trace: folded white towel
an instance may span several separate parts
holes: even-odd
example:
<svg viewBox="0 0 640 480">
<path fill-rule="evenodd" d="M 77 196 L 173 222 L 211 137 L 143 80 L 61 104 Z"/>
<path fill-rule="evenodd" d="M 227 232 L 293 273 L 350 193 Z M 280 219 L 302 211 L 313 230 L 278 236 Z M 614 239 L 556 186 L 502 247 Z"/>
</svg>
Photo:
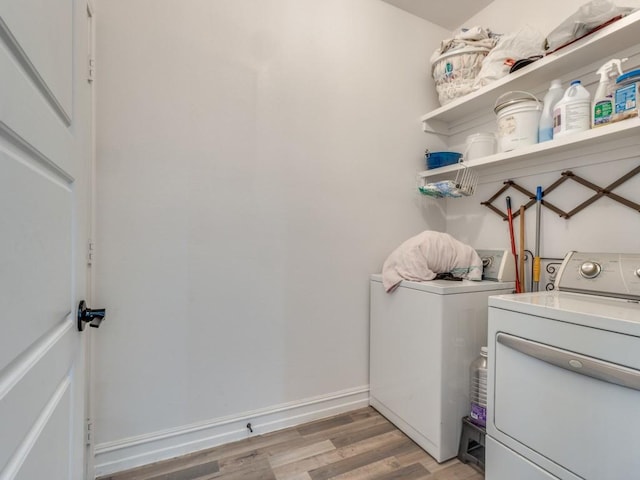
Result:
<svg viewBox="0 0 640 480">
<path fill-rule="evenodd" d="M 415 281 L 433 280 L 438 273 L 450 273 L 457 277 L 472 280 L 481 280 L 483 270 L 482 261 L 473 248 L 457 240 L 448 234 L 434 231 L 425 231 L 407 240 L 391 253 L 384 263 L 382 272 L 383 286 L 387 292 L 393 291 L 403 279 Z"/>
</svg>

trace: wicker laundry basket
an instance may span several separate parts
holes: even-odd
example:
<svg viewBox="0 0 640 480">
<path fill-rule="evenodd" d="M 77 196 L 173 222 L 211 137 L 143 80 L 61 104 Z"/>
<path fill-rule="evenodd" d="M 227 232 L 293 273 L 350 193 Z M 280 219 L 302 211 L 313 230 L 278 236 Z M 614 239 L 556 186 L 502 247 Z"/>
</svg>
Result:
<svg viewBox="0 0 640 480">
<path fill-rule="evenodd" d="M 480 47 L 467 47 L 446 52 L 435 59 L 432 64 L 432 73 L 438 94 L 440 104 L 444 105 L 459 97 L 466 95 L 472 91 L 473 83 L 481 68 L 484 59 L 490 51 L 490 48 Z"/>
</svg>

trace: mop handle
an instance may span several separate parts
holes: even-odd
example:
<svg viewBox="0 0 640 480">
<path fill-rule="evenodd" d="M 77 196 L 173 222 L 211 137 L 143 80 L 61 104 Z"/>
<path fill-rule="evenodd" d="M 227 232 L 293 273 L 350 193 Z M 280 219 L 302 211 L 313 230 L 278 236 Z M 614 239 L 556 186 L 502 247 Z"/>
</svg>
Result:
<svg viewBox="0 0 640 480">
<path fill-rule="evenodd" d="M 536 190 L 536 229 L 535 252 L 535 256 L 533 266 L 533 277 L 534 291 L 539 291 L 540 269 L 540 225 L 541 209 L 542 193 L 542 189 L 539 185 Z"/>
<path fill-rule="evenodd" d="M 515 243 L 515 239 L 513 227 L 513 218 L 511 204 L 511 199 L 508 195 L 506 198 L 508 218 L 511 247 L 512 253 L 514 258 L 515 268 L 516 293 L 521 293 L 520 278 L 519 280 L 517 257 L 517 252 Z"/>
</svg>

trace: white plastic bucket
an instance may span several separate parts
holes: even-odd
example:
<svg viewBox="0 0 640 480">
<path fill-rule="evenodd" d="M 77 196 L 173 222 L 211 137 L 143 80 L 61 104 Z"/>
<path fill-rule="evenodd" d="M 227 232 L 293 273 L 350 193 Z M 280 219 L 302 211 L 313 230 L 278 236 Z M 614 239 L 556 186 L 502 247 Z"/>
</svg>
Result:
<svg viewBox="0 0 640 480">
<path fill-rule="evenodd" d="M 476 133 L 467 137 L 466 141 L 465 160 L 471 160 L 488 156 L 496 153 L 496 136 L 492 133 Z"/>
<path fill-rule="evenodd" d="M 538 127 L 543 105 L 535 96 L 527 92 L 519 91 L 515 91 L 505 93 L 497 99 L 494 107 L 494 111 L 497 116 L 498 132 L 498 142 L 500 151 L 505 152 L 510 151 L 528 145 L 536 144 L 538 140 Z"/>
</svg>

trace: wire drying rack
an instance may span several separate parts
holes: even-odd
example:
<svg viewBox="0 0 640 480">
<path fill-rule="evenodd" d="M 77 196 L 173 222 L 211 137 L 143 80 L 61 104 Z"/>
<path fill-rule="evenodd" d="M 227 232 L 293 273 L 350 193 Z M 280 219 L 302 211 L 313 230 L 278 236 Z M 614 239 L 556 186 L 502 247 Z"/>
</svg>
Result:
<svg viewBox="0 0 640 480">
<path fill-rule="evenodd" d="M 456 177 L 452 180 L 445 180 L 427 183 L 424 178 L 419 179 L 423 183 L 418 186 L 418 190 L 424 195 L 436 198 L 457 198 L 474 195 L 478 181 L 478 174 L 470 167 L 464 164 L 464 156 L 457 162 L 461 167 L 456 172 Z"/>
<path fill-rule="evenodd" d="M 640 213 L 640 204 L 623 197 L 614 193 L 613 190 L 619 186 L 640 173 L 640 164 L 626 174 L 619 178 L 614 182 L 604 187 L 601 187 L 577 175 L 569 170 L 562 172 L 560 177 L 552 184 L 542 190 L 543 198 L 541 202 L 541 206 L 548 208 L 560 216 L 561 218 L 568 219 L 575 215 L 599 199 L 605 196 Z M 569 211 L 566 212 L 551 203 L 544 197 L 568 180 L 572 180 L 596 192 L 592 196 Z M 481 203 L 503 218 L 503 220 L 507 220 L 507 215 L 492 204 L 498 197 L 511 188 L 513 188 L 529 198 L 529 200 L 524 206 L 525 210 L 536 204 L 536 195 L 511 180 L 503 181 L 503 186 L 488 200 Z M 520 212 L 516 211 L 513 216 L 514 218 L 518 216 Z"/>
</svg>

